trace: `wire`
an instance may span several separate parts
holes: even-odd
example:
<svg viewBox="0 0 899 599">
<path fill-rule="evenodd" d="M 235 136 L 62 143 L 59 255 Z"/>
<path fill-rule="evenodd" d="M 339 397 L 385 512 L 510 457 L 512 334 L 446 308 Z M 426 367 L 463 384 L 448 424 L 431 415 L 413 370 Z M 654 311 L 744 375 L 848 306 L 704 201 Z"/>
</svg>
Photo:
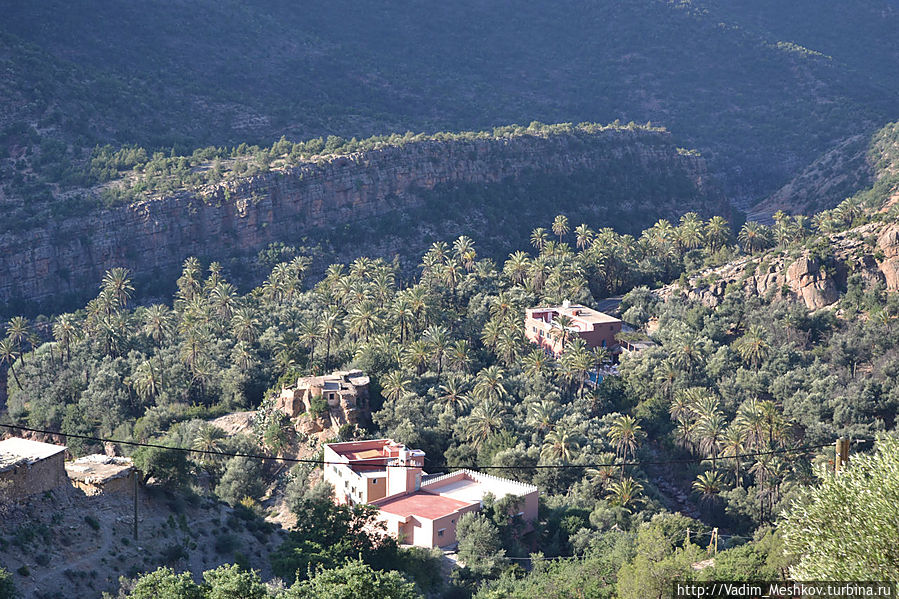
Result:
<svg viewBox="0 0 899 599">
<path fill-rule="evenodd" d="M 78 434 L 0 423 L 0 427 L 42 434 L 62 436 L 98 442 L 152 448 L 223 457 L 240 457 L 252 459 L 325 465 L 372 466 L 370 462 L 337 462 L 306 458 L 295 458 L 258 454 L 196 449 L 143 442 L 104 438 Z M 446 469 L 499 470 L 555 469 L 617 467 L 698 463 L 709 461 L 711 458 L 687 458 L 675 460 L 618 462 L 608 463 L 513 465 L 435 465 L 435 468 Z M 793 448 L 741 454 L 733 456 L 720 456 L 721 460 L 788 453 L 802 453 L 812 450 L 830 446 L 830 443 Z M 413 468 L 418 466 L 397 464 L 386 464 L 385 467 Z"/>
</svg>

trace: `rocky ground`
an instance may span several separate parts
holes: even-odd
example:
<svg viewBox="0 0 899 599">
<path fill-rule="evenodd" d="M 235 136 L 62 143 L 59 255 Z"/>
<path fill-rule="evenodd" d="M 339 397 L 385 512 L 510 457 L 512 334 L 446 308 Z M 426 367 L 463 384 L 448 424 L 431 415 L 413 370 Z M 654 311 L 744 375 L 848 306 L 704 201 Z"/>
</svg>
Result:
<svg viewBox="0 0 899 599">
<path fill-rule="evenodd" d="M 225 504 L 205 499 L 189 500 L 144 487 L 139 494 L 138 540 L 133 539 L 133 500 L 130 494 L 86 495 L 72 487 L 60 489 L 30 498 L 24 505 L 6 507 L 0 514 L 0 565 L 13 573 L 15 585 L 23 597 L 39 599 L 99 597 L 103 591 L 115 592 L 119 585 L 118 578 L 153 570 L 162 565 L 199 573 L 225 563 L 237 562 L 260 571 L 265 579 L 271 578 L 268 554 L 278 546 L 284 532 L 280 527 L 268 524 L 245 511 L 234 510 Z"/>
<path fill-rule="evenodd" d="M 704 270 L 690 277 L 685 284 L 676 282 L 658 289 L 657 294 L 665 300 L 679 295 L 699 300 L 710 306 L 719 305 L 727 289 L 743 289 L 747 295 L 768 296 L 772 294 L 792 295 L 803 301 L 809 309 L 819 309 L 834 304 L 845 289 L 848 277 L 856 272 L 868 283 L 883 283 L 888 290 L 899 290 L 899 224 L 872 222 L 850 230 L 828 236 L 828 247 L 786 251 L 773 250 L 753 256 L 744 257 L 720 266 Z"/>
</svg>

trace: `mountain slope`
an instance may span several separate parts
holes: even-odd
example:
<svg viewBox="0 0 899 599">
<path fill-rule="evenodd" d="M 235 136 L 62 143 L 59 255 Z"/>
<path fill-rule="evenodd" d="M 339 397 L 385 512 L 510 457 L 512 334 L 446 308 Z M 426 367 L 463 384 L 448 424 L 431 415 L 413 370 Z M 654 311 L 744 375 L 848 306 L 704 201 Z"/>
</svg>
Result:
<svg viewBox="0 0 899 599">
<path fill-rule="evenodd" d="M 0 49 L 8 79 L 0 90 L 8 152 L 5 173 L 23 178 L 6 191 L 18 201 L 44 200 L 60 178 L 77 181 L 77 173 L 64 176 L 68 162 L 99 142 L 188 149 L 207 144 L 270 143 L 283 134 L 295 140 L 334 133 L 348 137 L 409 130 L 472 129 L 513 122 L 652 121 L 667 125 L 684 145 L 702 150 L 725 181 L 727 194 L 745 204 L 774 190 L 819 154 L 849 136 L 869 132 L 896 114 L 896 82 L 882 75 L 896 68 L 896 12 L 886 0 L 867 2 L 846 21 L 843 3 L 802 1 L 781 9 L 770 3 L 760 10 L 739 3 L 669 2 L 518 2 L 499 4 L 475 0 L 429 5 L 393 0 L 372 6 L 343 1 L 298 6 L 287 2 L 194 2 L 68 3 L 52 0 L 42 3 L 3 3 Z M 864 51 L 858 38 L 868 32 L 867 45 L 878 50 L 877 66 L 869 75 L 860 69 Z M 789 24 L 799 14 L 814 14 L 795 27 Z M 37 168 L 33 181 L 27 180 L 31 165 Z"/>
<path fill-rule="evenodd" d="M 687 211 L 729 215 L 731 208 L 709 177 L 703 158 L 678 149 L 666 131 L 629 126 L 533 126 L 526 128 L 509 127 L 499 132 L 401 138 L 397 144 L 382 143 L 350 154 L 325 154 L 295 159 L 290 143 L 273 159 L 265 152 L 265 170 L 235 172 L 238 166 L 259 157 L 236 157 L 220 178 L 170 191 L 138 194 L 133 202 L 81 216 L 34 222 L 32 227 L 0 230 L 0 302 L 12 311 L 33 311 L 40 302 L 49 309 L 67 306 L 92 294 L 107 268 L 126 265 L 156 293 L 164 273 L 175 272 L 190 255 L 221 261 L 244 258 L 274 242 L 320 246 L 314 255 L 320 260 L 338 257 L 349 260 L 364 254 L 415 259 L 434 241 L 469 234 L 484 239 L 482 255 L 499 257 L 526 245 L 534 222 L 549 220 L 563 210 L 574 220 L 634 232 L 662 217 L 675 218 Z M 146 177 L 156 163 L 152 161 L 125 176 L 136 186 L 146 187 Z M 193 171 L 213 170 L 208 163 L 192 167 Z"/>
</svg>

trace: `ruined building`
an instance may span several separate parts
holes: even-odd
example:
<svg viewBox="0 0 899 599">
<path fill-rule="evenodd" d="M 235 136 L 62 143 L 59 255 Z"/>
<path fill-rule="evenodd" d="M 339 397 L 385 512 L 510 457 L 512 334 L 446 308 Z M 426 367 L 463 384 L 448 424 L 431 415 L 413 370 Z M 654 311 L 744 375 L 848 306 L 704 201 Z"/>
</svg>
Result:
<svg viewBox="0 0 899 599">
<path fill-rule="evenodd" d="M 356 424 L 369 414 L 369 387 L 370 379 L 361 370 L 335 371 L 328 375 L 299 378 L 295 387 L 283 388 L 274 406 L 289 417 L 295 420 L 307 413 L 308 417 L 300 424 L 307 432 L 317 432 L 316 429 L 327 428 L 338 429 L 345 424 Z"/>
</svg>

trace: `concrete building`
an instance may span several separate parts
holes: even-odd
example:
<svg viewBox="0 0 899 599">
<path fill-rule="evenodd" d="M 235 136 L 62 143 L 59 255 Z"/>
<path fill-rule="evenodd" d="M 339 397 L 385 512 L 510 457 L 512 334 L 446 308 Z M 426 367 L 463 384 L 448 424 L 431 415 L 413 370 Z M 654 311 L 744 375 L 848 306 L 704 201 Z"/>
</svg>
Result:
<svg viewBox="0 0 899 599">
<path fill-rule="evenodd" d="M 448 547 L 456 544 L 456 528 L 459 518 L 466 513 L 479 510 L 488 494 L 500 499 L 508 495 L 519 498 L 516 514 L 529 523 L 537 518 L 538 490 L 535 486 L 467 470 L 462 470 L 439 476 L 427 477 L 423 471 L 424 452 L 407 448 L 389 439 L 327 444 L 324 451 L 325 479 L 335 488 L 335 500 L 339 503 L 369 503 L 379 509 L 379 518 L 386 526 L 388 533 L 405 543 L 423 547 Z"/>
<path fill-rule="evenodd" d="M 371 503 L 376 500 L 401 493 L 411 489 L 417 489 L 421 483 L 421 476 L 425 453 L 419 450 L 411 450 L 389 439 L 372 440 L 325 444 L 324 449 L 324 479 L 334 487 L 336 502 L 341 503 Z M 388 465 L 401 466 L 388 469 Z"/>
<path fill-rule="evenodd" d="M 305 413 L 313 413 L 312 399 L 319 396 L 326 402 L 333 426 L 340 426 L 347 423 L 354 424 L 358 422 L 360 413 L 369 411 L 369 396 L 368 387 L 370 380 L 360 369 L 344 371 L 336 371 L 329 375 L 299 378 L 295 387 L 283 388 L 275 407 L 291 418 L 296 418 Z"/>
<path fill-rule="evenodd" d="M 580 305 L 572 305 L 566 300 L 562 306 L 531 308 L 526 310 L 525 325 L 525 334 L 528 340 L 556 356 L 564 352 L 565 344 L 576 338 L 582 338 L 586 343 L 588 348 L 603 347 L 612 352 L 618 350 L 617 334 L 622 330 L 622 320 Z M 568 320 L 567 324 L 559 323 L 563 316 Z"/>
<path fill-rule="evenodd" d="M 68 483 L 64 465 L 66 446 L 45 443 L 14 437 L 0 441 L 0 484 L 4 495 L 10 499 L 15 500 L 54 489 Z"/>
<path fill-rule="evenodd" d="M 91 454 L 66 463 L 65 468 L 68 477 L 73 485 L 83 491 L 88 495 L 95 495 L 103 493 L 121 493 L 128 494 L 133 493 L 133 489 L 135 470 L 132 459 L 123 457 L 115 457 L 98 454 Z"/>
</svg>

